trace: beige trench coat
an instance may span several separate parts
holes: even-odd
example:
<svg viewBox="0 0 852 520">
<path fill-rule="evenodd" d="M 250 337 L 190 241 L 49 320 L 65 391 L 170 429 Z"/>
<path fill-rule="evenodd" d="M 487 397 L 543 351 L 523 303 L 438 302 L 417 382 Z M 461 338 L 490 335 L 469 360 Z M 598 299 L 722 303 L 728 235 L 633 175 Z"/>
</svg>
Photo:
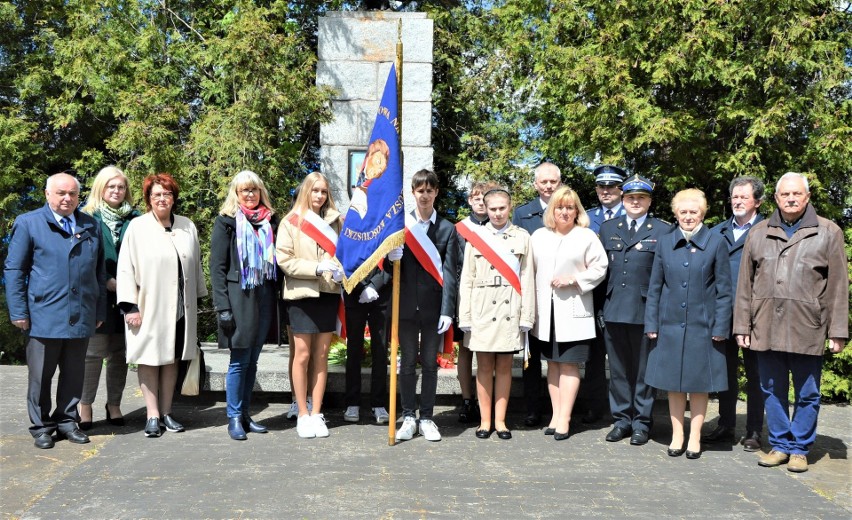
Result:
<svg viewBox="0 0 852 520">
<path fill-rule="evenodd" d="M 551 321 L 551 307 L 553 310 L 556 342 L 572 342 L 596 337 L 592 290 L 605 279 L 608 262 L 606 253 L 596 234 L 588 228 L 576 226 L 565 237 L 544 227 L 535 231 L 531 238 L 534 255 L 536 298 L 536 321 L 531 333 L 541 341 L 550 341 Z M 555 277 L 568 275 L 574 277 L 577 282 L 573 285 L 554 289 L 550 284 Z"/>
<path fill-rule="evenodd" d="M 520 327 L 532 327 L 535 317 L 535 284 L 532 252 L 529 233 L 517 226 L 511 225 L 501 236 L 507 248 L 515 254 L 520 263 L 521 295 L 505 281 L 483 255 L 469 243 L 465 246 L 464 261 L 459 289 L 459 327 L 470 328 L 469 350 L 476 351 L 506 353 L 519 351 L 523 349 Z M 498 234 L 490 223 L 483 227 L 486 233 Z"/>
<path fill-rule="evenodd" d="M 127 362 L 153 366 L 169 365 L 175 361 L 175 348 L 178 295 L 178 257 L 184 274 L 184 302 L 185 332 L 182 359 L 186 361 L 195 357 L 197 338 L 197 298 L 207 295 L 206 283 L 201 263 L 201 254 L 197 231 L 194 223 L 185 217 L 175 215 L 172 231 L 166 231 L 150 212 L 131 221 L 127 229 L 119 256 L 116 279 L 117 301 L 138 305 L 141 315 L 141 324 L 139 328 L 126 328 Z"/>
<path fill-rule="evenodd" d="M 331 274 L 327 272 L 319 276 L 315 273 L 319 262 L 330 257 L 327 252 L 305 233 L 288 221 L 289 215 L 280 222 L 276 238 L 276 257 L 279 265 L 284 273 L 283 290 L 283 299 L 292 300 L 315 297 L 319 297 L 321 292 L 340 294 L 340 285 L 333 281 Z M 329 208 L 323 220 L 338 234 L 340 230 L 340 213 Z"/>
</svg>

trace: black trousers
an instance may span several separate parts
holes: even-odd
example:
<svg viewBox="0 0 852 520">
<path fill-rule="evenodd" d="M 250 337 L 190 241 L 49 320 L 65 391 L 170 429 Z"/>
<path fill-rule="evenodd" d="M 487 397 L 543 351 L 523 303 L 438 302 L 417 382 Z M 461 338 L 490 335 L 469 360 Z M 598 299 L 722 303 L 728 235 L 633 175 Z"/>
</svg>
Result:
<svg viewBox="0 0 852 520">
<path fill-rule="evenodd" d="M 388 356 L 388 339 L 389 309 L 388 301 L 379 300 L 345 307 L 345 316 L 347 336 L 347 349 L 345 402 L 347 406 L 359 406 L 361 393 L 361 365 L 363 354 L 365 325 L 369 325 L 372 362 L 370 385 L 370 407 L 386 407 L 387 396 Z"/>
<path fill-rule="evenodd" d="M 523 380 L 524 396 L 527 414 L 542 414 L 542 363 L 541 354 L 543 342 L 529 333 L 528 337 L 530 354 L 527 367 L 523 371 Z"/>
<path fill-rule="evenodd" d="M 743 349 L 743 360 L 747 382 L 747 407 L 746 430 L 750 431 L 761 432 L 763 427 L 764 409 L 764 396 L 760 386 L 760 381 L 757 357 L 757 353 L 749 349 Z M 727 339 L 725 343 L 726 362 L 728 385 L 728 390 L 719 393 L 719 425 L 735 429 L 736 423 L 736 405 L 738 397 L 738 369 L 739 361 L 738 352 L 739 348 L 736 343 L 735 339 Z"/>
<path fill-rule="evenodd" d="M 578 399 L 584 408 L 605 415 L 610 415 L 610 410 L 608 396 L 608 382 L 606 376 L 606 348 L 603 336 L 603 331 L 596 326 L 596 336 L 592 342 L 589 354 L 589 358 L 585 365 L 585 371 L 583 380 L 579 390 Z"/>
<path fill-rule="evenodd" d="M 34 437 L 42 433 L 54 433 L 57 429 L 64 433 L 75 429 L 79 420 L 77 409 L 82 393 L 85 368 L 85 359 L 89 338 L 61 339 L 30 337 L 26 347 L 28 371 L 28 387 L 27 402 L 29 418 L 32 425 L 29 430 Z M 59 373 L 56 401 L 56 408 L 52 412 L 52 402 L 51 391 L 52 379 L 58 367 Z"/>
<path fill-rule="evenodd" d="M 649 341 L 644 332 L 644 326 L 639 324 L 629 324 L 606 322 L 604 333 L 610 368 L 610 406 L 615 425 L 636 430 L 649 431 L 651 427 L 655 390 L 644 382 L 649 350 Z"/>
</svg>

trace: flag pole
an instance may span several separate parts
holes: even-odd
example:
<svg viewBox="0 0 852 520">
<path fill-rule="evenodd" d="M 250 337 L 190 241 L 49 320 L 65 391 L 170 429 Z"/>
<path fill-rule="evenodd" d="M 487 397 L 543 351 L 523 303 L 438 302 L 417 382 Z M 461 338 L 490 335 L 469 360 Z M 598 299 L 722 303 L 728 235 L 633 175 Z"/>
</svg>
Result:
<svg viewBox="0 0 852 520">
<path fill-rule="evenodd" d="M 390 417 L 388 432 L 388 446 L 395 446 L 397 390 L 397 361 L 399 346 L 398 329 L 401 268 L 401 260 L 393 261 L 392 309 L 391 318 L 391 343 L 390 362 L 391 366 L 390 379 L 389 413 Z M 397 79 L 397 129 L 399 137 L 401 173 L 404 177 L 404 158 L 402 154 L 402 107 L 403 93 L 402 89 L 403 65 L 403 46 L 401 37 L 402 29 L 402 21 L 401 18 L 398 22 L 398 40 L 396 46 L 396 57 L 395 64 Z"/>
</svg>

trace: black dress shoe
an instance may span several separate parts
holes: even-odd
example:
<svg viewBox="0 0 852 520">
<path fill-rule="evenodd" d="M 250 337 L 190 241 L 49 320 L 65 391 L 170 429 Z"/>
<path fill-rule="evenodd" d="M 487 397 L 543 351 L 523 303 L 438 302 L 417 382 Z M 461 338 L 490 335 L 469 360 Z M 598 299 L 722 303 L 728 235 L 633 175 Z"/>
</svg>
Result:
<svg viewBox="0 0 852 520">
<path fill-rule="evenodd" d="M 91 429 L 93 424 L 92 421 L 81 421 L 79 424 L 79 429 L 82 430 L 87 431 Z"/>
<path fill-rule="evenodd" d="M 596 422 L 601 419 L 601 414 L 594 410 L 590 409 L 586 411 L 586 412 L 581 419 L 582 424 L 592 424 Z"/>
<path fill-rule="evenodd" d="M 497 433 L 498 438 L 502 439 L 503 440 L 508 440 L 512 438 L 512 434 L 510 430 L 498 430 Z"/>
<path fill-rule="evenodd" d="M 630 440 L 630 444 L 636 446 L 643 445 L 647 443 L 649 439 L 649 435 L 648 431 L 644 430 L 635 430 L 632 435 Z"/>
<path fill-rule="evenodd" d="M 735 439 L 735 433 L 733 428 L 719 425 L 710 433 L 701 437 L 701 442 L 717 443 L 728 442 L 733 443 Z"/>
<path fill-rule="evenodd" d="M 540 413 L 529 413 L 524 420 L 524 424 L 529 427 L 533 427 L 538 426 L 541 422 L 542 418 Z"/>
<path fill-rule="evenodd" d="M 544 435 L 554 435 L 556 432 L 555 428 L 551 428 L 549 427 L 544 430 Z"/>
<path fill-rule="evenodd" d="M 111 417 L 108 405 L 105 406 L 106 414 L 106 419 L 108 424 L 116 426 L 125 426 L 125 421 L 124 417 L 120 417 L 116 418 Z M 82 428 L 82 423 L 81 426 Z"/>
<path fill-rule="evenodd" d="M 494 430 L 477 429 L 475 433 L 475 436 L 480 439 L 488 439 L 491 435 L 493 431 Z"/>
<path fill-rule="evenodd" d="M 229 417 L 228 432 L 231 439 L 236 440 L 246 440 L 247 436 L 242 423 L 242 417 Z"/>
<path fill-rule="evenodd" d="M 173 418 L 170 413 L 162 416 L 161 420 L 167 431 L 172 432 L 181 432 L 185 431 L 184 426 Z"/>
<path fill-rule="evenodd" d="M 569 438 L 570 436 L 570 430 L 569 432 L 565 432 L 563 433 L 559 432 L 555 432 L 554 435 L 554 439 L 557 441 L 565 440 Z"/>
<path fill-rule="evenodd" d="M 668 448 L 667 451 L 668 456 L 673 457 L 678 457 L 684 454 L 685 450 L 684 446 L 682 445 L 680 449 L 676 449 Z"/>
<path fill-rule="evenodd" d="M 253 433 L 261 433 L 263 434 L 268 433 L 268 428 L 261 424 L 254 421 L 251 417 L 243 415 L 242 418 L 242 425 L 244 430 L 247 430 Z"/>
<path fill-rule="evenodd" d="M 698 459 L 701 457 L 701 451 L 694 452 L 689 450 L 685 450 L 686 458 L 691 460 Z"/>
<path fill-rule="evenodd" d="M 632 430 L 628 427 L 624 427 L 616 426 L 606 435 L 606 441 L 611 442 L 617 442 L 629 436 Z"/>
<path fill-rule="evenodd" d="M 66 432 L 59 432 L 57 436 L 58 438 L 62 439 L 62 438 L 66 439 L 70 442 L 78 444 L 85 444 L 90 442 L 89 437 L 75 426 L 75 428 Z"/>
<path fill-rule="evenodd" d="M 743 447 L 744 451 L 749 452 L 755 452 L 761 449 L 760 433 L 756 431 L 749 431 L 743 441 Z"/>
<path fill-rule="evenodd" d="M 465 424 L 479 421 L 480 417 L 478 404 L 473 399 L 464 399 L 459 411 L 458 421 Z"/>
<path fill-rule="evenodd" d="M 51 434 L 46 432 L 43 432 L 34 437 L 34 444 L 36 448 L 43 449 L 48 449 L 53 448 L 55 444 Z"/>
<path fill-rule="evenodd" d="M 144 432 L 145 436 L 151 438 L 155 438 L 160 437 L 161 433 L 160 420 L 156 417 L 152 417 L 147 420 L 146 425 Z"/>
</svg>

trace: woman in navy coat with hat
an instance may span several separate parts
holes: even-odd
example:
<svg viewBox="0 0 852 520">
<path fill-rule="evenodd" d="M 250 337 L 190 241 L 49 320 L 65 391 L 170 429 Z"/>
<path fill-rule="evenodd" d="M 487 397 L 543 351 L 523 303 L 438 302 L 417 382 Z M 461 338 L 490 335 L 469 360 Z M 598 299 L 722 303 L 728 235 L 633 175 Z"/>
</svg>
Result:
<svg viewBox="0 0 852 520">
<path fill-rule="evenodd" d="M 677 193 L 671 203 L 679 228 L 661 239 L 652 269 L 645 312 L 645 331 L 652 343 L 644 381 L 650 386 L 667 391 L 673 433 L 668 452 L 669 456 L 678 456 L 686 452 L 687 458 L 696 459 L 701 455 L 700 438 L 710 392 L 726 391 L 727 383 L 724 340 L 730 332 L 732 301 L 732 290 L 727 249 L 722 237 L 702 224 L 707 208 L 706 198 L 701 190 L 689 189 Z M 684 447 L 684 416 L 689 393 L 691 417 L 689 441 Z"/>
</svg>

